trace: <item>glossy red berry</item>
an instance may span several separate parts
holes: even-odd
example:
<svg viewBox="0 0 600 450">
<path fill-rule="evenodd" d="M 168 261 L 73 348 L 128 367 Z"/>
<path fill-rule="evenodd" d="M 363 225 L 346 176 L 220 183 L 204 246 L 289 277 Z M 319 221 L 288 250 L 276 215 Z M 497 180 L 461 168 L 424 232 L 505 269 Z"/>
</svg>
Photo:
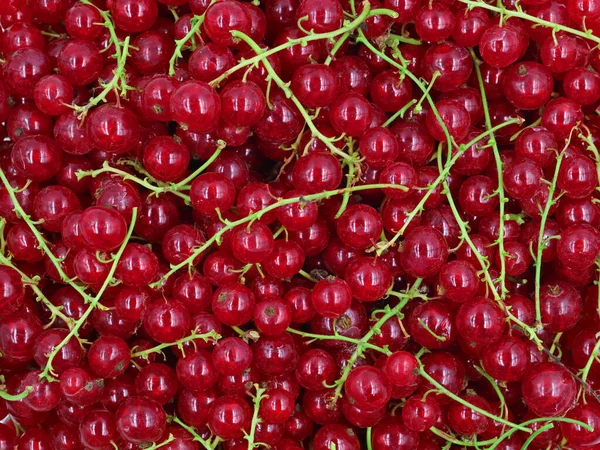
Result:
<svg viewBox="0 0 600 450">
<path fill-rule="evenodd" d="M 555 363 L 549 362 L 545 362 L 533 366 L 525 375 L 522 381 L 522 390 L 523 398 L 526 404 L 532 412 L 540 416 L 553 417 L 564 414 L 571 407 L 574 402 L 577 388 L 575 381 L 566 368 Z"/>
</svg>

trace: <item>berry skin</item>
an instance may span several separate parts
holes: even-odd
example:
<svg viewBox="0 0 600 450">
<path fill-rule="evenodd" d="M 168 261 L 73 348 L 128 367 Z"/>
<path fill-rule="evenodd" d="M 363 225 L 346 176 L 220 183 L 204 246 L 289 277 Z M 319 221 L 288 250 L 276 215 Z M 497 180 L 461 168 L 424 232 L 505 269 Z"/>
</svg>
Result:
<svg viewBox="0 0 600 450">
<path fill-rule="evenodd" d="M 596 148 L 600 142 L 600 51 L 591 42 L 600 23 L 600 0 L 507 0 L 504 11 L 481 2 L 402 0 L 266 0 L 262 2 L 193 0 L 0 0 L 0 364 L 8 395 L 29 394 L 17 402 L 0 400 L 0 418 L 11 416 L 18 427 L 0 424 L 0 449 L 38 450 L 121 449 L 199 450 L 198 439 L 229 450 L 263 446 L 277 450 L 430 450 L 492 441 L 498 450 L 591 449 L 600 445 L 600 407 L 577 382 L 598 389 L 598 273 L 600 238 L 599 174 Z M 492 418 L 496 416 L 532 429 L 500 439 L 510 429 Z M 540 418 L 563 418 L 547 430 Z"/>
<path fill-rule="evenodd" d="M 532 412 L 541 416 L 554 417 L 564 414 L 573 404 L 577 390 L 576 383 L 569 372 L 563 367 L 551 362 L 545 362 L 533 366 L 525 375 L 522 382 L 522 387 L 523 399 Z"/>
</svg>

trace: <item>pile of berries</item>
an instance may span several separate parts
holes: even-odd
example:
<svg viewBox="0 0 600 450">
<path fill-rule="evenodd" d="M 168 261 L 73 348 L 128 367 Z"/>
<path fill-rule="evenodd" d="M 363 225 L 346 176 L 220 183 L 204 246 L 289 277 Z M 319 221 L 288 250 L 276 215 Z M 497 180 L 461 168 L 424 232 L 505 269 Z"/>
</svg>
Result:
<svg viewBox="0 0 600 450">
<path fill-rule="evenodd" d="M 600 0 L 207 0 L 0 0 L 0 450 L 460 450 L 600 450 L 600 49 Z"/>
</svg>

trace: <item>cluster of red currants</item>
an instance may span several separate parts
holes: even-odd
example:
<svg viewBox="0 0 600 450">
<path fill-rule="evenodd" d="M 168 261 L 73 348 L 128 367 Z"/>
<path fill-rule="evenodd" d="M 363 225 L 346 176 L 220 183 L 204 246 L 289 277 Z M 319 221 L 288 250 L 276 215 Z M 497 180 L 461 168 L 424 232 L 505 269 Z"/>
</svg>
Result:
<svg viewBox="0 0 600 450">
<path fill-rule="evenodd" d="M 279 450 L 600 449 L 600 151 L 600 0 L 382 0 L 0 0 L 0 374 L 0 450 Z"/>
</svg>

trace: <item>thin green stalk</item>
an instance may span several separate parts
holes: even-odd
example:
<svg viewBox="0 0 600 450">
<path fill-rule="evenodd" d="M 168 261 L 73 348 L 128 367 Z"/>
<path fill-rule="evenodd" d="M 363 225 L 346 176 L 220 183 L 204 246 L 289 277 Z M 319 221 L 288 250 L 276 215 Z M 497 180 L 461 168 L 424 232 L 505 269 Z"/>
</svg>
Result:
<svg viewBox="0 0 600 450">
<path fill-rule="evenodd" d="M 178 59 L 184 57 L 182 52 L 188 42 L 191 41 L 195 47 L 195 40 L 196 36 L 200 36 L 200 30 L 204 20 L 205 14 L 204 12 L 202 15 L 194 16 L 190 19 L 190 29 L 186 35 L 181 39 L 175 41 L 175 48 L 172 56 L 169 62 L 169 75 L 173 76 L 176 71 L 175 67 Z M 209 6 L 213 4 L 217 0 L 211 0 Z"/>
<path fill-rule="evenodd" d="M 546 242 L 544 238 L 545 227 L 547 222 L 550 210 L 553 205 L 557 201 L 553 198 L 555 192 L 561 164 L 566 150 L 564 148 L 558 155 L 556 161 L 556 165 L 553 177 L 549 187 L 548 198 L 540 217 L 540 226 L 539 230 L 535 261 L 535 277 L 534 296 L 536 316 L 535 324 L 538 329 L 542 329 L 543 327 L 541 315 L 541 304 L 540 300 L 541 280 L 542 254 L 546 246 Z"/>
<path fill-rule="evenodd" d="M 490 439 L 492 440 L 483 441 L 475 443 L 470 441 L 460 440 L 441 430 L 435 427 L 431 427 L 430 430 L 431 432 L 440 437 L 453 444 L 465 447 L 465 446 L 470 447 L 478 447 L 484 445 L 492 444 L 496 440 Z"/>
<path fill-rule="evenodd" d="M 583 427 L 590 432 L 594 430 L 588 425 L 580 421 L 564 417 L 545 417 L 543 418 L 539 418 L 531 419 L 520 424 L 524 426 L 530 425 L 535 423 L 546 422 L 559 422 L 572 423 Z M 501 435 L 495 441 L 487 450 L 494 450 L 497 446 L 501 444 L 504 439 L 508 438 L 518 430 L 515 428 L 511 428 Z"/>
<path fill-rule="evenodd" d="M 218 341 L 222 336 L 213 331 L 207 332 L 209 333 L 197 334 L 195 330 L 192 334 L 172 343 L 163 343 L 149 349 L 144 350 L 135 352 L 133 348 L 132 350 L 131 357 L 134 358 L 140 357 L 146 360 L 150 354 L 155 353 L 160 353 L 166 348 L 173 347 L 177 347 L 181 349 L 183 344 L 187 342 L 193 341 L 197 339 L 201 339 L 208 343 L 209 340 L 213 340 Z"/>
<path fill-rule="evenodd" d="M 169 192 L 183 199 L 188 204 L 190 204 L 190 197 L 174 188 L 175 184 L 169 185 L 164 185 L 164 183 L 158 183 L 159 186 L 153 184 L 148 181 L 149 177 L 142 179 L 130 173 L 124 171 L 115 167 L 111 166 L 109 162 L 105 161 L 100 169 L 85 171 L 81 170 L 76 173 L 78 179 L 89 176 L 94 178 L 103 173 L 112 173 L 120 176 L 124 181 L 128 180 L 134 182 L 139 185 L 150 191 L 156 196 Z"/>
<path fill-rule="evenodd" d="M 32 289 L 35 294 L 37 299 L 45 305 L 50 311 L 53 317 L 57 317 L 61 319 L 70 330 L 73 326 L 73 319 L 67 316 L 55 305 L 48 299 L 40 289 L 37 281 L 28 276 L 17 267 L 10 260 L 0 253 L 0 265 L 8 266 L 18 272 L 24 282 Z M 0 223 L 5 219 L 0 218 Z"/>
<path fill-rule="evenodd" d="M 171 186 L 171 190 L 177 191 L 181 189 L 189 189 L 188 184 L 195 180 L 195 178 L 204 172 L 217 158 L 221 153 L 226 146 L 225 142 L 219 139 L 217 146 L 215 150 L 208 160 L 206 161 L 197 169 L 191 174 L 183 180 Z"/>
<path fill-rule="evenodd" d="M 467 230 L 466 225 L 457 208 L 446 181 L 443 182 L 444 189 L 449 207 L 450 207 L 461 232 L 460 238 L 469 246 L 479 263 L 486 282 L 495 300 L 508 317 L 513 322 L 523 329 L 528 334 L 529 338 L 535 342 L 539 348 L 543 348 L 543 342 L 537 335 L 535 329 L 529 326 L 516 317 L 507 307 L 503 301 L 493 280 L 489 272 L 490 262 L 479 251 L 473 242 Z M 438 167 L 442 164 L 441 152 L 438 152 Z"/>
<path fill-rule="evenodd" d="M 535 438 L 544 432 L 553 428 L 554 428 L 554 423 L 550 422 L 541 427 L 530 435 L 524 443 L 522 447 L 521 446 L 521 450 L 524 450 L 528 448 L 528 447 Z"/>
<path fill-rule="evenodd" d="M 77 113 L 79 118 L 83 119 L 91 108 L 103 102 L 106 102 L 106 98 L 110 92 L 118 90 L 119 84 L 121 85 L 121 96 L 124 96 L 127 91 L 127 86 L 125 78 L 126 72 L 125 64 L 128 56 L 130 56 L 129 50 L 130 36 L 127 36 L 123 42 L 123 46 L 120 57 L 117 61 L 117 66 L 113 71 L 113 77 L 110 82 L 102 85 L 103 89 L 100 93 L 89 100 L 85 106 L 75 106 L 74 108 Z"/>
<path fill-rule="evenodd" d="M 193 427 L 189 426 L 181 421 L 178 417 L 174 417 L 172 422 L 180 426 L 193 436 L 193 440 L 201 443 L 205 450 L 214 450 L 214 447 L 210 443 L 210 442 L 204 439 L 197 433 Z"/>
<path fill-rule="evenodd" d="M 365 347 L 364 343 L 370 341 L 373 336 L 379 332 L 381 326 L 389 319 L 399 314 L 404 307 L 415 295 L 411 295 L 417 293 L 422 282 L 422 279 L 418 278 L 410 288 L 405 296 L 404 294 L 398 303 L 398 304 L 383 314 L 364 336 L 362 336 L 353 353 L 348 360 L 339 379 L 335 381 L 335 388 L 332 401 L 336 403 L 338 398 L 342 397 L 341 391 L 342 391 L 344 384 L 353 368 L 355 362 L 362 354 Z"/>
<path fill-rule="evenodd" d="M 269 396 L 264 394 L 266 391 L 266 389 L 261 387 L 257 384 L 254 384 L 256 391 L 253 397 L 253 414 L 251 422 L 250 432 L 245 437 L 248 443 L 247 448 L 248 450 L 252 450 L 261 444 L 255 442 L 255 436 L 256 430 L 258 423 L 262 421 L 259 417 L 260 404 L 262 400 Z"/>
<path fill-rule="evenodd" d="M 490 128 L 485 131 L 477 136 L 467 143 L 459 145 L 467 149 L 476 143 L 484 138 L 493 134 L 497 131 L 509 125 L 514 124 L 520 124 L 524 123 L 524 119 L 520 117 L 515 117 L 517 118 L 512 118 L 507 121 Z"/>
<path fill-rule="evenodd" d="M 24 210 L 16 197 L 15 190 L 8 180 L 4 172 L 0 169 L 0 178 L 12 201 L 14 210 L 18 217 L 24 220 L 36 238 L 45 256 L 49 258 L 53 265 L 56 269 L 63 282 L 69 285 L 79 293 L 84 299 L 88 300 L 89 296 L 82 287 L 77 284 L 67 276 L 61 266 L 61 261 L 51 251 L 45 238 L 32 221 L 31 218 Z"/>
<path fill-rule="evenodd" d="M 414 210 L 408 215 L 405 223 L 401 230 L 384 246 L 377 251 L 379 255 L 388 248 L 395 243 L 404 232 L 412 220 L 422 209 L 426 201 L 434 190 L 441 182 L 447 178 L 452 166 L 456 160 L 466 149 L 461 150 L 460 147 L 458 151 L 448 162 L 436 180 L 430 185 L 428 190 Z M 377 50 L 369 40 L 365 37 L 363 32 L 359 29 L 359 37 L 356 41 L 364 44 L 374 53 L 378 55 L 392 65 L 411 78 L 424 93 L 428 91 L 426 86 L 413 74 L 404 67 L 385 54 Z M 452 147 L 452 140 L 445 125 L 438 112 L 433 101 L 429 95 L 425 96 L 437 120 L 441 124 L 445 134 L 449 151 Z M 503 239 L 503 230 L 504 196 L 503 189 L 499 188 L 500 194 L 500 209 L 501 217 L 500 232 Z M 487 107 L 487 100 L 485 100 L 485 93 L 481 93 L 484 98 L 484 108 L 486 115 L 486 121 L 488 130 L 492 128 Z M 504 266 L 504 255 L 501 259 L 502 263 L 501 279 L 503 290 L 504 286 L 505 269 Z M 490 136 L 490 141 L 496 149 L 495 153 L 499 159 L 499 154 L 493 132 Z M 501 186 L 501 164 L 498 169 L 500 171 L 499 178 L 499 186 Z M 503 245 L 501 242 L 501 251 L 504 252 Z M 503 127 L 509 124 L 504 122 Z M 478 78 L 481 80 L 480 73 Z"/>
<path fill-rule="evenodd" d="M 346 31 L 345 33 L 341 35 L 332 48 L 324 63 L 326 65 L 330 65 L 333 60 L 334 57 L 343 45 L 345 41 L 350 37 L 351 31 Z"/>
<path fill-rule="evenodd" d="M 386 44 L 391 45 L 393 45 L 399 43 L 403 43 L 413 45 L 422 45 L 422 41 L 416 39 L 410 38 L 397 34 L 396 34 L 391 33 L 387 35 L 388 39 L 386 40 Z"/>
<path fill-rule="evenodd" d="M 407 188 L 403 186 L 388 184 L 372 184 L 368 185 L 354 186 L 350 188 L 345 188 L 297 197 L 286 199 L 280 199 L 275 203 L 266 207 L 261 210 L 249 215 L 234 222 L 226 221 L 226 226 L 217 232 L 200 247 L 194 250 L 193 254 L 179 264 L 172 265 L 169 271 L 163 275 L 161 279 L 149 286 L 154 287 L 159 287 L 162 282 L 184 267 L 192 264 L 196 257 L 208 249 L 212 244 L 220 242 L 222 236 L 228 231 L 240 225 L 249 223 L 260 218 L 266 213 L 285 205 L 307 201 L 326 199 L 336 195 L 340 195 L 349 189 L 353 192 L 356 192 L 364 190 L 388 188 L 406 190 Z"/>
<path fill-rule="evenodd" d="M 504 7 L 495 6 L 480 1 L 468 0 L 459 0 L 460 2 L 465 4 L 472 8 L 481 8 L 501 14 L 501 16 L 507 19 L 513 17 L 536 23 L 551 28 L 555 32 L 561 31 L 595 42 L 596 44 L 600 44 L 600 37 L 594 35 L 592 30 L 581 31 L 570 27 L 544 20 L 523 12 L 520 8 L 517 10 L 511 10 Z"/>
<path fill-rule="evenodd" d="M 231 75 L 241 69 L 245 67 L 265 61 L 268 56 L 272 55 L 295 45 L 306 45 L 307 42 L 318 40 L 330 39 L 342 35 L 347 32 L 350 32 L 360 26 L 368 16 L 370 11 L 370 3 L 366 1 L 363 4 L 363 11 L 352 21 L 346 25 L 340 28 L 330 32 L 317 34 L 313 33 L 295 39 L 291 39 L 281 45 L 265 50 L 261 49 L 260 53 L 258 53 L 253 57 L 241 61 L 236 65 L 225 72 L 210 82 L 210 86 L 217 86 Z"/>
<path fill-rule="evenodd" d="M 427 373 L 422 365 L 421 365 L 419 373 L 424 378 L 430 383 L 444 394 L 457 402 L 462 404 L 484 416 L 515 429 L 527 432 L 531 432 L 531 429 L 523 425 L 516 424 L 493 414 L 472 404 L 448 390 Z"/>
<path fill-rule="evenodd" d="M 361 341 L 361 339 L 356 339 L 344 336 L 339 334 L 333 335 L 324 335 L 311 333 L 298 330 L 289 327 L 286 331 L 293 334 L 299 335 L 305 338 L 313 340 L 333 340 L 344 341 L 354 345 L 362 345 L 366 349 L 373 350 L 383 354 L 389 355 L 391 353 L 390 351 L 370 343 Z"/>
<path fill-rule="evenodd" d="M 600 353 L 600 339 L 598 339 L 586 364 L 581 373 L 581 378 L 583 382 L 586 382 L 588 376 L 592 366 Z"/>
<path fill-rule="evenodd" d="M 372 450 L 372 428 L 370 427 L 368 427 L 366 431 L 366 440 L 367 450 Z"/>
<path fill-rule="evenodd" d="M 356 165 L 352 162 L 348 164 L 348 172 L 346 175 L 347 181 L 346 185 L 349 189 L 356 181 L 355 177 L 355 173 Z M 342 201 L 338 210 L 336 214 L 335 218 L 339 218 L 346 208 L 350 199 L 351 191 L 347 190 L 342 197 Z M 353 155 L 353 151 L 352 146 L 353 145 L 352 140 L 349 140 L 349 154 Z"/>
<path fill-rule="evenodd" d="M 306 110 L 304 106 L 295 96 L 289 86 L 289 83 L 284 82 L 274 69 L 268 59 L 264 58 L 262 62 L 270 77 L 284 93 L 286 97 L 292 101 L 304 119 L 313 136 L 319 138 L 333 154 L 337 155 L 347 161 L 349 164 L 354 162 L 354 159 L 344 152 L 339 149 L 333 144 L 332 139 L 325 136 L 314 124 L 311 117 Z M 268 52 L 263 49 L 247 35 L 241 32 L 233 30 L 231 35 L 245 42 L 257 55 L 263 56 Z M 364 10 L 368 10 L 367 6 Z"/>
<path fill-rule="evenodd" d="M 52 367 L 52 362 L 58 353 L 78 332 L 98 304 L 103 294 L 113 278 L 119 261 L 128 242 L 132 234 L 137 217 L 137 206 L 132 209 L 132 216 L 130 225 L 126 237 L 115 255 L 110 269 L 106 279 L 97 293 L 95 297 L 90 300 L 88 308 L 76 322 L 73 327 L 63 341 L 56 346 L 48 356 L 48 360 L 43 370 L 40 375 L 40 379 L 45 378 L 51 381 L 50 374 L 53 374 Z"/>
<path fill-rule="evenodd" d="M 382 127 L 386 128 L 387 127 L 395 121 L 398 117 L 403 118 L 407 110 L 415 104 L 417 103 L 417 99 L 413 99 L 408 102 L 408 103 L 395 113 L 386 120 L 382 125 Z"/>
<path fill-rule="evenodd" d="M 506 404 L 505 398 L 500 389 L 497 382 L 480 366 L 474 365 L 475 370 L 488 381 L 494 390 L 499 399 L 500 403 L 500 409 L 505 417 L 508 410 Z"/>
<path fill-rule="evenodd" d="M 159 443 L 155 443 L 149 447 L 145 448 L 145 450 L 155 450 L 168 445 L 175 440 L 175 438 L 173 434 L 169 434 L 169 437 L 165 440 Z"/>
<path fill-rule="evenodd" d="M 80 0 L 80 3 L 92 6 L 97 9 L 104 20 L 103 26 L 108 30 L 110 37 L 110 42 L 112 42 L 115 47 L 115 52 L 113 56 L 117 61 L 120 60 L 122 54 L 120 46 L 120 40 L 117 35 L 115 27 L 111 19 L 110 12 L 97 7 L 94 3 L 89 0 Z"/>
<path fill-rule="evenodd" d="M 498 232 L 499 236 L 497 241 L 498 245 L 498 250 L 500 258 L 500 273 L 498 280 L 500 287 L 500 294 L 502 300 L 508 291 L 505 285 L 506 273 L 506 252 L 504 248 L 504 230 L 505 204 L 508 200 L 505 196 L 503 181 L 503 164 L 501 159 L 499 149 L 494 134 L 489 134 L 489 141 L 493 151 L 496 167 L 498 182 L 499 210 L 499 225 Z M 470 51 L 474 64 L 476 74 L 479 85 L 485 119 L 486 129 L 490 130 L 492 127 L 487 98 L 479 65 L 480 63 L 472 48 Z"/>
<path fill-rule="evenodd" d="M 24 391 L 16 395 L 12 395 L 10 394 L 5 391 L 0 391 L 0 398 L 4 399 L 6 401 L 13 402 L 22 400 L 27 397 L 29 393 L 33 391 L 33 387 L 29 386 L 27 387 L 26 387 Z"/>
</svg>

